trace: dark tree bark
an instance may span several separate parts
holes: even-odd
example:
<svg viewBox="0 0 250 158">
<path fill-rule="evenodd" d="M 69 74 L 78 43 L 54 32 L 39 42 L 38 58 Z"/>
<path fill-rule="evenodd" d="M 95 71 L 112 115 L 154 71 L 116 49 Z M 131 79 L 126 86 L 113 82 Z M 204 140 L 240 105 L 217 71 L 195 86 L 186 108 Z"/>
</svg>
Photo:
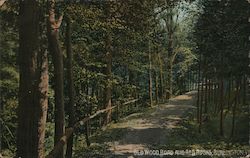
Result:
<svg viewBox="0 0 250 158">
<path fill-rule="evenodd" d="M 112 105 L 112 82 L 111 84 L 112 78 L 112 32 L 111 28 L 107 28 L 105 44 L 105 52 L 106 50 L 105 59 L 107 67 L 106 68 L 106 78 L 107 78 L 105 90 L 105 106 L 108 110 Z M 110 18 L 111 20 L 111 3 L 113 2 L 107 2 L 106 5 L 105 12 L 106 16 L 106 20 L 107 24 L 109 24 L 111 23 Z M 112 111 L 111 109 L 107 111 L 105 121 L 104 123 L 107 124 L 111 121 L 111 117 Z"/>
<path fill-rule="evenodd" d="M 211 79 L 209 77 L 208 84 L 208 103 L 211 107 Z"/>
<path fill-rule="evenodd" d="M 55 0 L 50 0 L 48 1 L 49 5 L 49 10 L 48 31 L 48 36 L 49 48 L 52 55 L 52 58 L 54 67 L 55 87 L 55 128 L 54 145 L 55 145 L 59 142 L 61 137 L 64 135 L 65 129 L 65 123 L 64 125 L 65 120 L 64 101 L 64 91 L 63 86 L 64 88 L 63 75 L 63 53 L 61 49 L 59 38 L 59 29 L 63 18 L 61 15 L 57 21 L 55 18 Z M 63 158 L 64 156 L 64 151 L 63 147 L 57 157 L 58 158 Z"/>
<path fill-rule="evenodd" d="M 164 99 L 164 90 L 163 75 L 163 69 L 162 60 L 160 56 L 160 52 L 158 55 L 158 59 L 160 63 L 159 62 L 160 70 L 160 97 L 163 102 Z"/>
<path fill-rule="evenodd" d="M 156 70 L 155 73 L 155 95 L 156 103 L 157 105 L 159 101 L 158 97 L 159 99 L 159 91 L 158 86 L 159 88 L 158 83 L 158 75 Z"/>
<path fill-rule="evenodd" d="M 245 73 L 243 76 L 243 88 L 242 86 L 243 92 L 243 105 L 244 107 L 247 103 L 247 98 L 246 100 L 247 96 L 247 78 Z"/>
<path fill-rule="evenodd" d="M 224 62 L 223 54 L 219 54 L 221 55 L 220 59 L 221 57 L 221 63 L 220 67 L 221 65 L 220 69 L 221 73 L 220 71 L 220 136 L 224 136 L 224 119 L 223 121 L 224 117 L 223 118 L 224 114 L 224 75 L 223 60 Z"/>
<path fill-rule="evenodd" d="M 221 78 L 220 81 L 220 135 L 223 136 L 224 136 L 224 130 L 223 125 L 224 121 L 223 123 L 223 117 L 224 103 L 224 85 L 223 78 Z"/>
<path fill-rule="evenodd" d="M 235 93 L 233 106 L 232 109 L 233 107 L 232 111 L 233 109 L 232 114 L 233 112 L 232 121 L 231 136 L 231 139 L 234 135 L 235 127 L 235 123 L 236 109 L 239 102 L 239 94 L 240 90 L 239 83 L 239 79 L 237 79 L 236 83 L 237 81 L 236 88 L 236 93 Z"/>
<path fill-rule="evenodd" d="M 18 120 L 17 139 L 17 157 L 30 158 L 28 157 L 37 158 L 44 158 L 44 146 L 45 128 L 47 112 L 48 102 L 48 64 L 47 53 L 44 49 L 40 47 L 40 32 L 39 28 L 40 22 L 40 7 L 37 1 L 30 0 L 20 1 L 20 12 L 19 16 L 20 18 L 19 41 L 20 46 L 19 49 L 20 78 L 19 93 Z"/>
<path fill-rule="evenodd" d="M 69 115 L 69 127 L 73 127 L 75 119 L 74 114 L 74 90 L 73 73 L 73 69 L 72 65 L 73 57 L 72 47 L 71 38 L 72 31 L 71 20 L 68 16 L 66 19 L 67 23 L 66 34 L 66 43 L 67 61 L 67 67 L 68 91 L 69 101 L 68 105 Z M 72 134 L 69 139 L 67 143 L 66 157 L 69 158 L 73 157 L 72 156 L 73 138 L 73 134 Z"/>
<path fill-rule="evenodd" d="M 196 113 L 197 123 L 199 123 L 199 119 L 200 107 L 200 86 L 198 86 L 197 96 L 197 100 L 196 105 L 197 105 L 197 109 Z"/>
<path fill-rule="evenodd" d="M 2 151 L 2 139 L 3 127 L 2 129 L 3 125 L 2 127 L 2 120 L 0 123 L 0 154 Z M 3 99 L 1 95 L 0 108 L 0 113 L 1 115 L 4 111 L 3 110 L 3 106 L 2 101 Z"/>
<path fill-rule="evenodd" d="M 197 121 L 199 124 L 200 117 L 199 119 L 200 115 L 200 92 L 201 94 L 200 89 L 200 83 L 201 79 L 200 81 L 201 75 L 201 61 L 199 62 L 198 77 L 198 86 L 197 101 Z M 200 56 L 200 61 L 201 59 L 201 54 Z"/>
<path fill-rule="evenodd" d="M 86 122 L 84 126 L 85 132 L 84 130 L 85 135 L 86 143 L 88 147 L 89 147 L 91 143 L 90 142 L 89 138 L 90 134 L 90 128 L 89 123 L 90 121 L 89 120 L 87 121 Z M 68 158 L 68 157 L 67 156 L 67 158 Z"/>
<path fill-rule="evenodd" d="M 220 82 L 218 79 L 216 86 L 215 101 L 215 113 L 218 114 L 220 110 Z"/>
<path fill-rule="evenodd" d="M 167 88 L 166 99 L 170 99 L 172 95 L 172 90 L 173 78 L 172 80 L 173 76 L 172 73 L 173 66 L 171 62 L 171 61 L 170 59 L 167 65 L 167 71 L 168 69 L 167 76 L 167 81 L 168 79 L 167 84 Z M 168 51 L 171 51 L 172 53 L 172 43 L 170 40 L 169 45 L 170 45 L 168 49 Z"/>
<path fill-rule="evenodd" d="M 190 71 L 190 91 L 194 90 L 193 89 L 193 73 L 191 69 Z"/>
<path fill-rule="evenodd" d="M 232 79 L 231 75 L 229 79 L 228 90 L 228 98 L 227 107 L 229 111 L 230 109 L 230 102 L 231 98 L 230 100 L 231 96 L 231 92 L 232 86 L 231 88 L 232 83 Z"/>
<path fill-rule="evenodd" d="M 207 108 L 208 104 L 208 81 L 207 74 L 205 74 L 205 92 L 204 96 L 205 94 L 204 99 L 204 113 L 207 114 L 208 112 L 208 106 Z"/>
<path fill-rule="evenodd" d="M 191 91 L 191 70 L 189 68 L 188 73 L 188 91 Z"/>
<path fill-rule="evenodd" d="M 135 98 L 137 98 L 137 85 L 138 87 L 136 77 L 135 71 L 134 73 L 133 70 L 129 70 L 129 83 L 130 85 L 134 85 L 136 88 L 132 91 L 130 95 Z"/>
<path fill-rule="evenodd" d="M 106 71 L 107 81 L 105 91 L 105 104 L 107 109 L 111 107 L 112 105 L 112 100 L 111 102 L 112 96 L 112 86 L 111 82 L 112 78 L 112 60 L 111 43 L 112 41 L 110 31 L 107 36 L 106 45 L 106 60 L 107 66 Z M 108 112 L 107 110 L 106 121 L 105 119 L 105 124 L 108 124 L 111 120 L 111 110 L 109 110 Z"/>
<path fill-rule="evenodd" d="M 200 100 L 200 104 L 199 119 L 199 132 L 201 132 L 202 123 L 203 119 L 202 121 L 203 117 L 203 106 L 204 92 L 204 83 L 203 85 L 204 80 L 202 76 L 201 79 L 202 80 L 201 87 L 201 91 Z"/>
<path fill-rule="evenodd" d="M 149 64 L 149 83 L 148 90 L 150 102 L 150 105 L 152 108 L 153 104 L 153 92 L 152 77 L 152 63 L 151 59 L 152 61 L 151 57 L 152 59 L 151 55 L 151 51 L 150 46 L 151 48 L 150 43 L 150 38 L 148 42 L 148 48 L 149 46 L 148 50 L 149 48 L 148 52 Z"/>
<path fill-rule="evenodd" d="M 216 92 L 217 86 L 215 80 L 213 80 L 212 87 L 213 92 L 212 95 L 212 99 L 213 97 L 212 101 L 214 102 L 212 102 L 214 106 L 213 105 L 214 110 L 216 106 Z M 215 111 L 214 111 L 215 113 L 217 112 Z"/>
</svg>

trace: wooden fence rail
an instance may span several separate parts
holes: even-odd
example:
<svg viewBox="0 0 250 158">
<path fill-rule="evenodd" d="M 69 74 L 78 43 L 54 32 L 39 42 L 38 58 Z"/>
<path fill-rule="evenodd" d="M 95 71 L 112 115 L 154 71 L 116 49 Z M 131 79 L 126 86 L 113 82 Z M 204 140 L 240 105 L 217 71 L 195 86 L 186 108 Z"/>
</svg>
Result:
<svg viewBox="0 0 250 158">
<path fill-rule="evenodd" d="M 85 125 L 88 121 L 92 119 L 101 114 L 111 110 L 115 108 L 117 108 L 116 113 L 117 121 L 119 118 L 119 103 L 118 105 L 112 106 L 112 107 L 100 110 L 97 111 L 97 112 L 90 116 L 84 118 L 76 122 L 73 127 L 66 128 L 64 136 L 63 137 L 62 136 L 60 140 L 49 153 L 46 157 L 47 158 L 52 158 L 56 157 L 61 150 L 67 143 L 67 141 L 72 134 L 73 134 L 75 130 L 81 126 Z M 126 106 L 136 102 L 140 100 L 138 99 L 134 99 L 129 101 L 128 101 L 122 104 Z M 88 125 L 85 127 L 89 128 Z"/>
</svg>

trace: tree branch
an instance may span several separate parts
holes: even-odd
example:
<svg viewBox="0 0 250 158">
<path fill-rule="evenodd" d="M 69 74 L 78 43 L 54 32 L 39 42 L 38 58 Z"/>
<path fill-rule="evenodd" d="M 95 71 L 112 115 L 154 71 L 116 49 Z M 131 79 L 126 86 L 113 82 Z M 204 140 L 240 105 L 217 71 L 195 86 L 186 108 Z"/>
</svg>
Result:
<svg viewBox="0 0 250 158">
<path fill-rule="evenodd" d="M 63 13 L 57 20 L 55 17 L 55 8 L 54 10 L 55 6 L 55 0 L 50 0 L 48 1 L 49 5 L 48 7 L 49 9 L 49 20 L 51 28 L 57 30 L 55 29 L 59 29 L 61 25 L 63 18 Z"/>
</svg>

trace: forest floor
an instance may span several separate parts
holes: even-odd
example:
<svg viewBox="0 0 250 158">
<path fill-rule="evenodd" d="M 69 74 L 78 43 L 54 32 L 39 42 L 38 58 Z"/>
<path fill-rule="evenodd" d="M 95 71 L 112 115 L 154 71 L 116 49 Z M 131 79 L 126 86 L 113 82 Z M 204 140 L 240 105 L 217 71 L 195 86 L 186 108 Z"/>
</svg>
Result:
<svg viewBox="0 0 250 158">
<path fill-rule="evenodd" d="M 142 152 L 153 152 L 162 150 L 193 150 L 197 149 L 201 150 L 206 149 L 217 150 L 224 149 L 226 150 L 231 149 L 240 149 L 249 150 L 249 148 L 245 149 L 245 145 L 231 142 L 224 138 L 221 138 L 212 132 L 212 130 L 203 128 L 202 133 L 197 132 L 198 127 L 195 118 L 196 109 L 195 104 L 196 91 L 192 91 L 174 98 L 170 99 L 168 103 L 157 105 L 141 113 L 134 113 L 116 123 L 111 124 L 103 131 L 91 137 L 91 146 L 87 148 L 83 152 L 82 147 L 76 156 L 77 157 L 97 157 L 134 158 L 138 157 L 143 158 L 148 156 L 141 156 Z M 150 155 L 149 157 L 158 157 Z"/>
</svg>

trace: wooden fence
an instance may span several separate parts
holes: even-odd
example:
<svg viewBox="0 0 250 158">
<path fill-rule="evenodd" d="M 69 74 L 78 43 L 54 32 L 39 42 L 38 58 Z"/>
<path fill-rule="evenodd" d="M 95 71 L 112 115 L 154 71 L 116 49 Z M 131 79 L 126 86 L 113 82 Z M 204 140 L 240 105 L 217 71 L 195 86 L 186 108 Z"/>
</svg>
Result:
<svg viewBox="0 0 250 158">
<path fill-rule="evenodd" d="M 89 131 L 90 125 L 89 121 L 95 118 L 101 114 L 106 113 L 106 112 L 111 110 L 112 113 L 114 108 L 115 110 L 115 121 L 118 121 L 121 116 L 124 116 L 124 111 L 130 111 L 132 108 L 133 107 L 137 107 L 137 102 L 140 100 L 138 99 L 133 99 L 121 104 L 119 103 L 116 105 L 109 108 L 99 110 L 90 116 L 88 116 L 76 122 L 73 127 L 66 128 L 64 136 L 63 137 L 62 136 L 60 140 L 49 153 L 46 157 L 47 158 L 52 158 L 56 157 L 63 147 L 66 145 L 67 141 L 69 138 L 75 131 L 78 128 L 85 125 L 86 131 Z M 86 135 L 87 137 L 87 141 L 89 141 L 88 138 L 88 134 Z M 89 145 L 89 142 L 86 143 Z M 125 113 L 126 116 L 126 112 Z"/>
</svg>

